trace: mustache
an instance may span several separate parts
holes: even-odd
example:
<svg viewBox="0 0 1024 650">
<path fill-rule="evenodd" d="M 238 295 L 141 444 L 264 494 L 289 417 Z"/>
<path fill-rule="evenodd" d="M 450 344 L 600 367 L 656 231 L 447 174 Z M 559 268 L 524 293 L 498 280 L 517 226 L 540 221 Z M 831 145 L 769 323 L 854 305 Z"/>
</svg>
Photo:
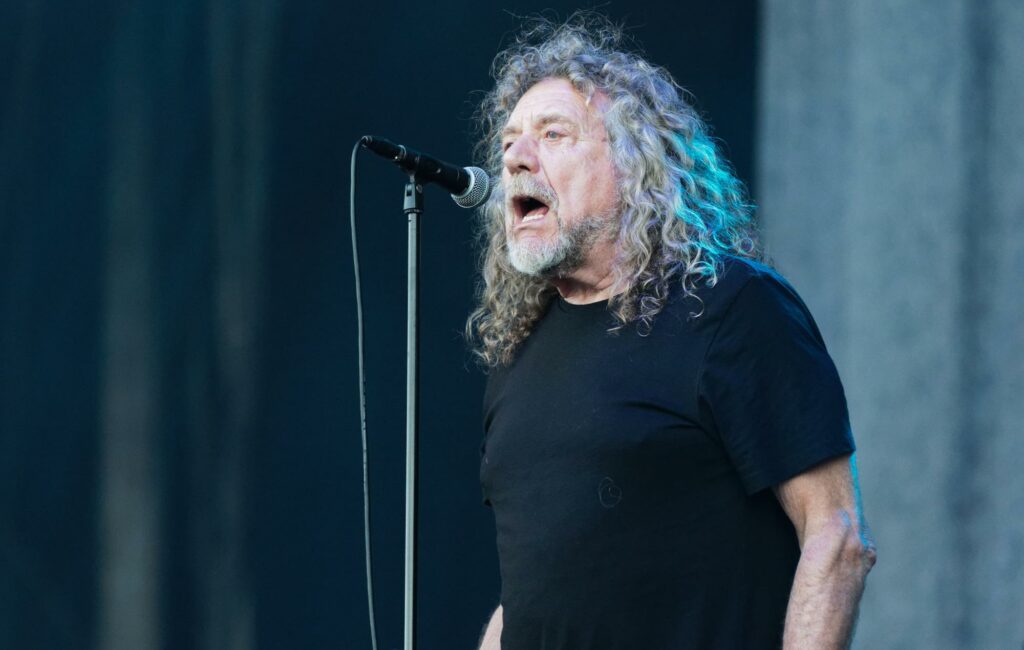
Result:
<svg viewBox="0 0 1024 650">
<path fill-rule="evenodd" d="M 511 197 L 524 194 L 532 196 L 541 200 L 550 207 L 554 209 L 557 198 L 553 190 L 533 177 L 525 174 L 518 174 L 511 177 L 508 182 L 504 184 L 504 193 L 506 206 L 510 204 Z"/>
</svg>

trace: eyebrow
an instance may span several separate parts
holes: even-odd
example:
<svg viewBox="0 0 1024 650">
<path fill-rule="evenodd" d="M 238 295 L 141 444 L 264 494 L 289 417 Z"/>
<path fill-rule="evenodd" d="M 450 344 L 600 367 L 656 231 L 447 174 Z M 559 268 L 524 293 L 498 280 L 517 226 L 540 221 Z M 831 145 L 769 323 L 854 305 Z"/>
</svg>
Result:
<svg viewBox="0 0 1024 650">
<path fill-rule="evenodd" d="M 560 122 L 574 124 L 574 120 L 567 114 L 556 112 L 550 112 L 538 115 L 535 119 L 532 126 L 535 128 L 541 128 L 550 124 Z M 521 133 L 521 129 L 515 125 L 507 125 L 502 130 L 501 135 L 502 139 L 510 135 Z"/>
</svg>

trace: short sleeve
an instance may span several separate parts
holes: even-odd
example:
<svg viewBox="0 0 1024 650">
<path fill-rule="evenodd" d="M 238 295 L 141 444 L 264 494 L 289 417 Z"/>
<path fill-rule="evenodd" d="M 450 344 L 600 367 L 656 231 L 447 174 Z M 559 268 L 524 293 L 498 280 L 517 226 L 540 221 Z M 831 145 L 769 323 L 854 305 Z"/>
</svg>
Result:
<svg viewBox="0 0 1024 650">
<path fill-rule="evenodd" d="M 821 462 L 855 450 L 842 383 L 813 318 L 795 291 L 782 279 L 769 272 L 760 272 L 749 277 L 724 313 L 708 349 L 702 369 L 698 395 L 702 421 L 719 436 L 749 495 L 788 479 Z"/>
</svg>

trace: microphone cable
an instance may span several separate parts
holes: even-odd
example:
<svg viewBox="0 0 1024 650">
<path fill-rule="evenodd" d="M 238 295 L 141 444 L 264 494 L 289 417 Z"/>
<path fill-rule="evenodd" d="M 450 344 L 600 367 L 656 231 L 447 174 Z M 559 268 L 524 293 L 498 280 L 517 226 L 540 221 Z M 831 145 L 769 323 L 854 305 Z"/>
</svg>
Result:
<svg viewBox="0 0 1024 650">
<path fill-rule="evenodd" d="M 356 161 L 358 152 L 364 139 L 360 138 L 353 147 L 350 163 L 350 216 L 353 268 L 354 272 L 357 324 L 360 418 L 362 449 L 364 521 L 364 536 L 368 609 L 372 650 L 377 650 L 377 639 L 375 621 L 372 574 L 368 462 L 364 358 L 364 335 L 360 274 L 359 270 L 355 208 Z"/>
</svg>

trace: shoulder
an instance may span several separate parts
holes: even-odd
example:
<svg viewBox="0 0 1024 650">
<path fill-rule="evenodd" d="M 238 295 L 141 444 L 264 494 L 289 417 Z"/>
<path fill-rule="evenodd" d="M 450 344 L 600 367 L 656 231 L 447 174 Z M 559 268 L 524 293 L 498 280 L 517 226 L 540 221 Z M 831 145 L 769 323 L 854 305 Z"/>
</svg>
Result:
<svg viewBox="0 0 1024 650">
<path fill-rule="evenodd" d="M 777 336 L 795 336 L 821 342 L 821 335 L 808 308 L 788 280 L 774 268 L 762 262 L 733 256 L 720 260 L 715 278 L 703 278 L 696 283 L 691 293 L 685 293 L 679 281 L 675 283 L 665 309 L 671 329 L 680 328 L 691 337 L 695 336 L 709 344 L 725 333 L 734 337 L 761 341 Z"/>
<path fill-rule="evenodd" d="M 792 304 L 802 310 L 806 309 L 791 283 L 775 269 L 764 262 L 729 255 L 722 258 L 716 266 L 716 276 L 702 278 L 695 283 L 692 293 L 687 295 L 678 284 L 673 287 L 673 297 L 670 301 L 677 313 L 686 312 L 689 318 L 708 321 L 717 321 L 731 312 L 766 306 L 766 303 Z"/>
<path fill-rule="evenodd" d="M 825 348 L 822 336 L 809 309 L 790 282 L 774 268 L 753 260 L 731 257 L 723 263 L 717 282 L 697 293 L 708 305 L 709 326 L 717 332 L 716 339 L 720 339 L 722 332 L 770 347 L 783 340 L 803 341 L 817 347 Z"/>
<path fill-rule="evenodd" d="M 773 288 L 796 297 L 796 292 L 788 281 L 777 270 L 765 263 L 750 259 L 727 255 L 721 262 L 713 283 L 702 283 L 700 295 L 729 304 L 733 303 L 741 293 L 765 291 Z"/>
</svg>

